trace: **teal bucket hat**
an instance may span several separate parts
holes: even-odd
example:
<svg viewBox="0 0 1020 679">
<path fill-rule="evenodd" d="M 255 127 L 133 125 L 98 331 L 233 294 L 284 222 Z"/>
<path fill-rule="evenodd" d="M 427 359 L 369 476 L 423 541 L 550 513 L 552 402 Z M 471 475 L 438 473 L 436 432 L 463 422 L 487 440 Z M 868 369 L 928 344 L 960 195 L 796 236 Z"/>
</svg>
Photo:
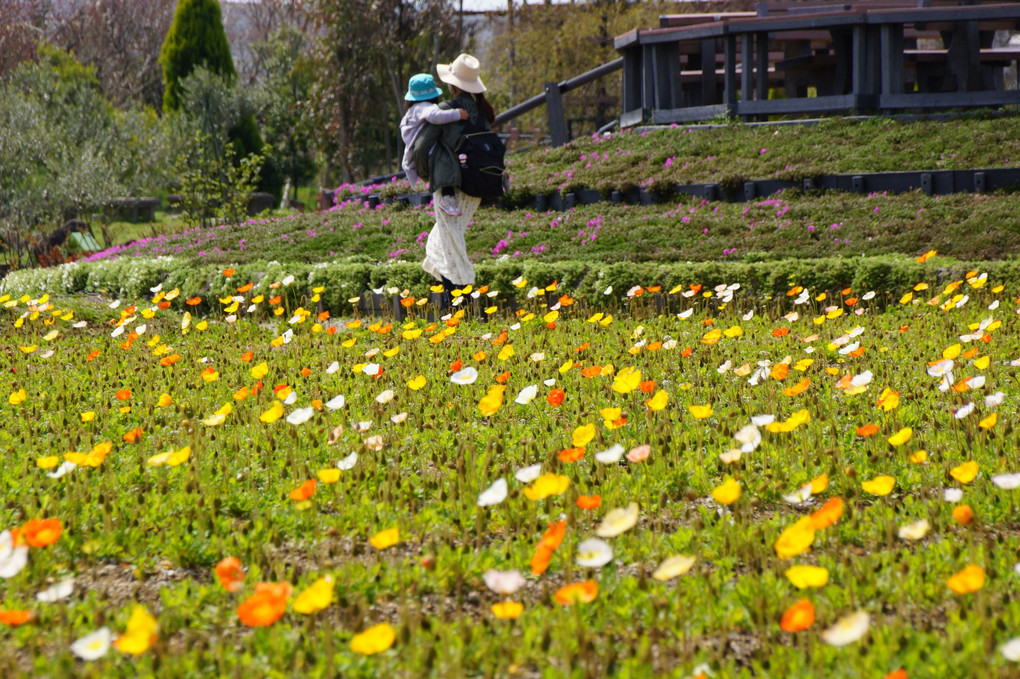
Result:
<svg viewBox="0 0 1020 679">
<path fill-rule="evenodd" d="M 404 98 L 407 101 L 413 101 L 415 102 L 426 101 L 440 97 L 444 94 L 436 85 L 432 75 L 423 73 L 411 77 L 409 81 L 408 90 Z"/>
</svg>

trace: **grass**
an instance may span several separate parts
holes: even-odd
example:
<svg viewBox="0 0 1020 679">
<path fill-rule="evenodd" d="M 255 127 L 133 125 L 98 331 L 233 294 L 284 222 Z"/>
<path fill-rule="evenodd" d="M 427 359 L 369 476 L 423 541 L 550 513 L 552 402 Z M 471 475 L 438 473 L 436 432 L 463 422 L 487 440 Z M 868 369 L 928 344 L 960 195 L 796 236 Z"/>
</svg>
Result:
<svg viewBox="0 0 1020 679">
<path fill-rule="evenodd" d="M 589 317 L 579 300 L 548 314 L 560 291 L 533 298 L 517 318 L 472 313 L 436 326 L 412 302 L 405 326 L 357 318 L 316 319 L 316 296 L 276 303 L 252 289 L 236 307 L 258 306 L 231 323 L 231 309 L 185 323 L 186 299 L 143 298 L 114 308 L 102 297 L 0 302 L 0 330 L 11 373 L 1 415 L 0 528 L 13 528 L 35 518 L 59 518 L 63 532 L 51 546 L 30 548 L 28 566 L 2 583 L 2 611 L 31 610 L 32 623 L 0 627 L 0 672 L 5 676 L 265 676 L 298 672 L 305 676 L 690 676 L 707 668 L 716 676 L 880 676 L 903 667 L 911 677 L 1009 675 L 1015 668 L 997 649 L 1020 631 L 1014 568 L 1020 546 L 1014 494 L 992 481 L 1016 470 L 1015 360 L 1020 354 L 1013 302 L 1019 291 L 976 276 L 957 283 L 878 290 L 880 296 L 914 296 L 881 312 L 863 288 L 823 298 L 814 290 L 771 298 L 684 288 L 668 294 L 673 311 L 660 317 L 649 293 L 614 303 L 604 316 Z M 237 611 L 260 581 L 290 583 L 298 594 L 327 574 L 334 578 L 331 598 L 317 614 L 301 615 L 291 597 L 279 619 L 264 628 L 247 627 Z M 91 664 L 75 658 L 69 644 L 105 625 L 123 636 L 135 604 L 155 616 L 159 634 L 141 636 L 137 658 L 114 649 Z M 637 524 L 607 540 L 613 559 L 602 567 L 578 565 L 578 545 L 596 533 L 610 509 L 638 505 Z M 774 547 L 783 532 L 836 497 L 845 507 L 835 524 L 813 533 L 811 548 L 781 560 Z M 532 463 L 568 480 L 563 492 L 532 500 L 515 474 Z M 845 647 L 830 646 L 821 632 L 854 610 L 868 613 L 871 626 Z M 109 457 L 56 479 L 45 474 L 70 451 L 87 454 L 104 441 L 113 444 Z M 567 530 L 543 575 L 530 573 L 542 532 L 562 516 Z M 350 647 L 353 636 L 383 622 L 393 627 L 392 647 L 367 657 Z M 799 411 L 801 424 L 773 431 L 760 425 L 761 443 L 733 456 L 750 418 L 768 413 L 789 424 Z M 487 589 L 483 577 L 489 569 L 521 570 L 526 582 L 516 594 L 500 596 Z M 817 621 L 801 633 L 781 630 L 782 614 L 803 597 L 812 602 Z M 792 564 L 825 567 L 829 583 L 800 591 L 785 576 Z M 247 569 L 239 592 L 227 592 L 212 569 L 230 555 Z M 555 600 L 563 585 L 590 580 L 598 584 L 594 600 L 565 607 Z M 650 576 L 666 557 L 679 554 L 696 557 L 691 571 L 663 582 Z M 955 593 L 946 580 L 969 565 L 980 567 L 988 578 L 972 593 Z M 644 461 L 596 462 L 595 454 L 617 444 L 626 451 L 649 445 Z M 73 575 L 74 594 L 53 604 L 35 601 L 37 591 Z M 333 483 L 320 482 L 308 500 L 290 499 L 293 491 L 351 456 Z M 479 508 L 478 496 L 500 477 L 508 482 L 507 498 Z M 153 466 L 152 456 L 188 446 L 191 455 L 178 466 Z M 506 597 L 525 606 L 517 620 L 498 619 L 492 606 Z M 925 519 L 931 528 L 918 543 L 898 536 L 900 527 Z M 944 392 L 930 364 L 948 356 L 956 363 Z M 725 506 L 714 495 L 729 477 L 741 485 L 740 498 Z M 870 493 L 864 483 L 884 474 L 896 480 L 890 495 Z M 797 504 L 783 499 L 815 478 L 817 497 Z M 476 383 L 453 384 L 449 374 L 466 366 L 478 371 Z M 377 550 L 370 539 L 398 527 L 398 544 Z M 580 495 L 601 497 L 600 507 L 584 510 L 576 503 Z M 975 515 L 966 525 L 953 516 L 962 503 Z M 529 384 L 537 387 L 534 401 L 514 402 Z M 955 505 L 942 499 L 950 486 L 964 493 Z M 323 406 L 340 393 L 347 398 L 337 410 Z M 976 478 L 965 475 L 967 460 L 979 465 Z"/>
<path fill-rule="evenodd" d="M 932 198 L 919 193 L 863 196 L 838 193 L 805 196 L 795 191 L 746 204 L 708 203 L 695 199 L 653 206 L 616 206 L 607 204 L 579 207 L 564 213 L 535 213 L 524 210 L 481 209 L 466 234 L 467 251 L 476 263 L 507 258 L 524 261 L 668 262 L 673 261 L 751 261 L 838 256 L 897 254 L 917 255 L 931 248 L 961 260 L 999 259 L 1015 256 L 1020 248 L 1012 195 L 957 194 Z M 434 223 L 431 210 L 386 206 L 371 210 L 351 200 L 343 208 L 328 213 L 263 220 L 188 231 L 122 246 L 95 258 L 169 255 L 180 259 L 217 264 L 241 264 L 254 260 L 313 263 L 355 256 L 371 262 L 421 261 L 428 232 Z"/>
<path fill-rule="evenodd" d="M 660 184 L 716 183 L 736 187 L 746 180 L 779 179 L 797 181 L 825 174 L 914 170 L 972 169 L 1016 166 L 1020 159 L 1020 115 L 968 117 L 946 121 L 901 122 L 882 118 L 865 121 L 826 120 L 812 126 L 750 126 L 735 124 L 712 129 L 669 128 L 643 132 L 625 131 L 603 139 L 580 139 L 558 149 L 546 149 L 508 158 L 513 190 L 528 192 L 570 191 L 579 188 L 593 188 L 605 191 Z"/>
</svg>

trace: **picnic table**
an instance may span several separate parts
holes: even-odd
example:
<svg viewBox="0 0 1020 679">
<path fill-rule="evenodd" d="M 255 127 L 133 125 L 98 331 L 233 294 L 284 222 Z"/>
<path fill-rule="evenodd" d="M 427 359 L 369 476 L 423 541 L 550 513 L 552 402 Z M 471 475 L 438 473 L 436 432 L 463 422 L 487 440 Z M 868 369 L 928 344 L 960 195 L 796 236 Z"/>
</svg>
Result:
<svg viewBox="0 0 1020 679">
<path fill-rule="evenodd" d="M 1020 28 L 1020 4 L 897 7 L 893 1 L 874 0 L 837 6 L 805 7 L 800 11 L 699 15 L 696 21 L 663 16 L 658 28 L 636 29 L 616 38 L 615 45 L 624 60 L 622 127 L 648 121 L 657 124 L 703 120 L 722 115 L 754 118 L 780 114 L 814 114 L 838 111 L 883 112 L 997 106 L 1020 103 L 1020 92 L 1003 88 L 1003 68 L 1020 60 L 1020 50 L 991 47 L 995 32 Z M 783 89 L 786 97 L 769 99 L 769 93 Z"/>
</svg>

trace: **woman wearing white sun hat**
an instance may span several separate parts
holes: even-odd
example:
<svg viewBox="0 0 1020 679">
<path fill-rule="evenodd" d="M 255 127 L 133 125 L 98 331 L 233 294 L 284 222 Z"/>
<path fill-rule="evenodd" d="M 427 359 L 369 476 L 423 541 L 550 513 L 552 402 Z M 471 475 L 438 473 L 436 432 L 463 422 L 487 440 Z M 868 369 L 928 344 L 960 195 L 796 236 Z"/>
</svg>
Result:
<svg viewBox="0 0 1020 679">
<path fill-rule="evenodd" d="M 474 270 L 466 251 L 465 232 L 480 204 L 480 199 L 466 194 L 456 188 L 451 198 L 460 214 L 449 214 L 443 210 L 436 210 L 436 223 L 429 235 L 426 245 L 426 255 L 422 268 L 444 284 L 444 297 L 448 297 L 451 291 L 475 283 Z M 484 95 L 486 88 L 479 76 L 480 65 L 476 57 L 462 53 L 450 64 L 437 64 L 437 73 L 440 80 L 449 86 L 453 100 L 442 105 L 466 110 L 468 115 L 466 123 L 473 128 L 489 129 L 495 118 L 495 111 Z M 450 153 L 435 153 L 429 164 L 430 185 L 434 187 L 453 184 L 459 186 L 459 161 Z M 464 123 L 456 123 L 440 127 L 438 134 L 448 141 L 436 145 L 440 149 L 452 149 L 463 132 Z M 433 194 L 434 204 L 438 205 L 444 198 L 442 190 L 435 190 Z"/>
</svg>

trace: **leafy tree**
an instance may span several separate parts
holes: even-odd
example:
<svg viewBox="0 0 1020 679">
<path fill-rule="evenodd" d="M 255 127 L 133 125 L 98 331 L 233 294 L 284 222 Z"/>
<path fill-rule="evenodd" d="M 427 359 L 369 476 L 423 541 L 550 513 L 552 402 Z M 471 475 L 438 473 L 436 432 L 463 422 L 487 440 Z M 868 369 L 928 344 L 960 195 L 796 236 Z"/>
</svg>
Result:
<svg viewBox="0 0 1020 679">
<path fill-rule="evenodd" d="M 192 73 L 197 67 L 202 66 L 226 79 L 232 79 L 236 74 L 229 46 L 223 26 L 220 6 L 218 0 L 178 0 L 173 22 L 163 44 L 160 59 L 164 71 L 165 91 L 163 104 L 165 111 L 177 111 L 180 107 L 180 81 Z"/>
<path fill-rule="evenodd" d="M 118 111 L 104 98 L 93 67 L 80 64 L 70 55 L 54 48 L 41 47 L 36 61 L 21 63 L 0 88 L 0 247 L 9 263 L 17 267 L 32 262 L 33 252 L 49 231 L 71 216 L 90 220 L 93 212 L 107 206 L 115 198 L 159 193 L 166 184 L 171 144 L 168 126 L 151 111 L 133 109 Z"/>
<path fill-rule="evenodd" d="M 451 5 L 444 0 L 315 0 L 310 10 L 316 21 L 318 38 L 316 55 L 318 78 L 312 92 L 322 144 L 331 161 L 339 166 L 345 179 L 381 170 L 392 170 L 399 151 L 398 122 L 404 111 L 403 95 L 409 76 L 415 73 L 432 71 L 441 54 L 446 59 L 456 58 L 461 42 Z"/>
</svg>

